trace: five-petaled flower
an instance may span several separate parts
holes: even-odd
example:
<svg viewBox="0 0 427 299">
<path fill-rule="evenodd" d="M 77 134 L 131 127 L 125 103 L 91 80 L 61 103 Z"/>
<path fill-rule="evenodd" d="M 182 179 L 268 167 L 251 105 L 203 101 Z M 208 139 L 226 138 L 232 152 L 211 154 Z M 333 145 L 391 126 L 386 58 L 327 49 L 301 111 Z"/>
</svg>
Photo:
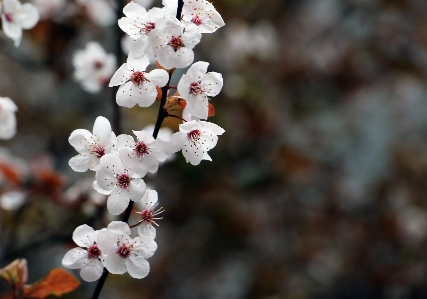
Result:
<svg viewBox="0 0 427 299">
<path fill-rule="evenodd" d="M 68 160 L 70 167 L 75 171 L 80 172 L 84 172 L 89 169 L 96 170 L 96 167 L 99 163 L 101 157 L 111 152 L 116 142 L 116 135 L 112 132 L 110 123 L 105 117 L 99 116 L 95 121 L 93 129 L 93 135 L 90 131 L 83 129 L 78 129 L 72 132 L 69 138 L 69 142 L 76 150 L 80 154 Z"/>
<path fill-rule="evenodd" d="M 218 139 L 218 135 L 222 135 L 225 131 L 219 126 L 209 122 L 192 120 L 182 124 L 179 127 L 179 132 L 174 133 L 170 140 L 173 153 L 174 152 L 181 150 L 187 162 L 189 162 L 193 165 L 198 165 L 203 160 L 207 160 L 211 161 L 211 158 L 208 153 L 209 150 L 216 146 Z"/>
<path fill-rule="evenodd" d="M 100 191 L 104 194 L 109 195 L 107 202 L 107 208 L 110 213 L 114 215 L 117 215 L 123 212 L 128 206 L 130 200 L 136 201 L 140 201 L 146 190 L 146 186 L 144 180 L 138 175 L 124 166 L 118 156 L 114 154 L 107 154 L 100 159 L 100 166 L 97 170 L 95 176 L 97 184 L 101 190 L 97 189 L 97 191 Z"/>
<path fill-rule="evenodd" d="M 129 55 L 127 62 L 120 67 L 113 76 L 109 84 L 110 87 L 120 85 L 116 95 L 116 101 L 118 105 L 125 107 L 131 108 L 137 104 L 142 107 L 147 107 L 154 103 L 157 95 L 157 91 L 156 86 L 162 87 L 166 85 L 169 79 L 168 73 L 162 69 L 155 69 L 148 73 L 144 72 L 149 64 L 149 59 L 146 55 L 139 59 L 134 59 Z"/>
<path fill-rule="evenodd" d="M 201 36 L 196 25 L 192 24 L 188 26 L 184 26 L 181 22 L 174 17 L 170 16 L 167 16 L 162 27 L 156 27 L 149 36 L 152 42 L 155 56 L 160 65 L 167 69 L 178 68 L 182 68 L 186 67 L 192 63 L 194 59 L 194 53 L 192 49 L 200 42 Z"/>
<path fill-rule="evenodd" d="M 91 282 L 97 280 L 101 277 L 104 267 L 102 261 L 106 256 L 98 246 L 97 239 L 99 231 L 95 231 L 91 226 L 84 224 L 75 229 L 72 237 L 74 241 L 79 247 L 69 250 L 65 255 L 62 261 L 63 266 L 72 269 L 81 269 L 80 272 L 81 277 L 86 281 Z"/>
<path fill-rule="evenodd" d="M 154 190 L 147 189 L 147 190 L 143 197 L 141 201 L 137 203 L 139 207 L 142 207 L 142 211 L 136 212 L 141 215 L 141 219 L 139 222 L 138 231 L 139 235 L 151 236 L 154 240 L 156 236 L 156 230 L 153 224 L 157 226 L 156 220 L 162 219 L 162 217 L 155 217 L 157 216 L 165 211 L 162 207 L 158 208 L 158 193 Z"/>
<path fill-rule="evenodd" d="M 214 72 L 206 73 L 209 63 L 201 61 L 195 63 L 188 69 L 187 73 L 182 76 L 177 86 L 180 96 L 186 100 L 186 110 L 194 116 L 203 119 L 207 119 L 209 107 L 208 97 L 212 97 L 218 95 L 222 88 L 223 84 L 223 79 L 221 74 Z"/>
<path fill-rule="evenodd" d="M 128 224 L 120 221 L 112 221 L 105 230 L 100 231 L 98 238 L 98 245 L 102 251 L 107 254 L 104 264 L 108 271 L 114 274 L 123 274 L 127 271 L 133 278 L 143 278 L 149 274 L 149 264 L 146 259 L 152 256 L 157 249 L 157 245 L 153 238 L 146 236 L 141 236 L 134 238 L 130 237 L 131 232 Z"/>
</svg>

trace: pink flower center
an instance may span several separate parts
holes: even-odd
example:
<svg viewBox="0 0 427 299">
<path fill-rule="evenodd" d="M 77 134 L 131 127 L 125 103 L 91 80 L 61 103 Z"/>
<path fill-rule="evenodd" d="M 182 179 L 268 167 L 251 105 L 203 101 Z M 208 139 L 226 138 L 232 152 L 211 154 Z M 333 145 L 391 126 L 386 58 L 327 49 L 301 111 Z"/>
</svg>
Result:
<svg viewBox="0 0 427 299">
<path fill-rule="evenodd" d="M 95 70 L 99 70 L 103 67 L 103 63 L 100 61 L 95 61 L 93 65 L 93 66 Z"/>
<path fill-rule="evenodd" d="M 205 92 L 202 88 L 202 87 L 199 82 L 193 82 L 192 84 L 191 82 L 190 89 L 190 93 L 194 95 L 197 95 L 202 93 Z"/>
<path fill-rule="evenodd" d="M 202 25 L 203 24 L 203 20 L 197 15 L 193 17 L 191 21 L 193 23 L 197 25 L 198 26 Z"/>
<path fill-rule="evenodd" d="M 197 141 L 200 137 L 201 133 L 200 130 L 196 130 L 198 129 L 194 130 L 189 133 L 188 134 L 188 139 L 190 139 L 192 141 Z"/>
<path fill-rule="evenodd" d="M 99 159 L 100 158 L 105 155 L 105 148 L 101 145 L 94 145 L 92 149 L 92 153 L 96 155 Z"/>
<path fill-rule="evenodd" d="M 10 13 L 5 13 L 5 18 L 7 22 L 13 22 L 13 15 Z"/>
<path fill-rule="evenodd" d="M 151 22 L 147 22 L 147 24 L 146 22 L 143 28 L 140 28 L 140 33 L 142 33 L 149 34 L 154 28 L 155 30 L 155 23 Z"/>
<path fill-rule="evenodd" d="M 142 157 L 146 154 L 148 154 L 148 147 L 145 143 L 140 141 L 140 142 L 137 143 L 134 150 L 137 155 Z"/>
<path fill-rule="evenodd" d="M 126 258 L 131 254 L 131 250 L 128 246 L 123 244 L 124 245 L 122 245 L 118 248 L 117 252 L 122 258 Z"/>
<path fill-rule="evenodd" d="M 120 188 L 128 190 L 129 184 L 130 186 L 131 179 L 127 174 L 123 173 L 117 177 L 117 181 L 116 186 Z"/>
<path fill-rule="evenodd" d="M 173 48 L 175 52 L 182 47 L 184 47 L 185 46 L 183 42 L 181 37 L 179 35 L 178 37 L 174 36 L 175 37 L 172 37 L 168 45 L 169 45 Z"/>
<path fill-rule="evenodd" d="M 150 210 L 145 210 L 141 213 L 142 217 L 142 220 L 147 223 L 151 223 L 153 221 L 154 217 L 153 212 Z"/>
<path fill-rule="evenodd" d="M 135 71 L 137 72 L 133 72 L 133 73 L 130 80 L 136 85 L 140 87 L 141 87 L 144 81 L 146 80 L 144 76 L 144 73 L 139 71 Z"/>
<path fill-rule="evenodd" d="M 101 251 L 98 247 L 97 245 L 94 245 L 90 246 L 87 250 L 89 259 L 92 259 L 97 258 L 101 255 Z"/>
</svg>

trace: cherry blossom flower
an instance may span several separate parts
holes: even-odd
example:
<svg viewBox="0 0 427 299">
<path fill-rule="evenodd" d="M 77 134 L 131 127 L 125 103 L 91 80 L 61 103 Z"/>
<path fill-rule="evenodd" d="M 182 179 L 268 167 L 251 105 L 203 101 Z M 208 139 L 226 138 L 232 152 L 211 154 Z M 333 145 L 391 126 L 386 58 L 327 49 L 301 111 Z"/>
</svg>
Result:
<svg viewBox="0 0 427 299">
<path fill-rule="evenodd" d="M 123 163 L 142 177 L 146 175 L 149 172 L 153 173 L 157 172 L 159 163 L 164 161 L 168 158 L 167 146 L 167 142 L 160 139 L 156 140 L 146 131 L 133 131 L 137 138 L 137 142 L 135 142 L 133 137 L 125 134 L 118 136 L 118 148 L 119 156 Z"/>
<path fill-rule="evenodd" d="M 198 165 L 203 160 L 207 160 L 211 161 L 211 157 L 206 153 L 211 149 L 216 146 L 218 138 L 217 135 L 221 135 L 226 131 L 217 125 L 209 122 L 192 120 L 180 125 L 179 130 L 180 131 L 173 134 L 170 140 L 173 152 L 181 150 L 187 162 L 189 162 L 193 165 Z"/>
<path fill-rule="evenodd" d="M 170 16 L 167 16 L 164 23 L 164 26 L 155 28 L 149 36 L 152 42 L 155 56 L 160 65 L 167 69 L 178 68 L 183 68 L 188 66 L 194 61 L 194 53 L 192 49 L 200 42 L 201 36 L 196 25 L 192 24 L 187 27 L 174 17 Z"/>
<path fill-rule="evenodd" d="M 114 72 L 116 68 L 116 57 L 112 54 L 107 54 L 101 46 L 101 45 L 95 42 L 89 42 L 84 50 L 77 50 L 73 57 L 73 65 L 75 69 L 74 77 L 82 86 L 85 91 L 92 93 L 97 93 L 106 85 Z"/>
<path fill-rule="evenodd" d="M 16 132 L 16 118 L 15 114 L 18 109 L 16 105 L 10 98 L 6 97 L 0 97 L 0 139 L 4 139 L 8 140 L 15 136 Z"/>
<path fill-rule="evenodd" d="M 150 270 L 148 261 L 146 259 L 152 256 L 157 249 L 157 245 L 153 238 L 146 236 L 141 236 L 134 238 L 130 237 L 131 232 L 128 224 L 120 221 L 112 221 L 105 230 L 100 231 L 98 238 L 98 245 L 102 251 L 107 254 L 104 264 L 108 271 L 114 274 L 123 274 L 127 271 L 133 278 L 143 278 L 147 276 Z"/>
<path fill-rule="evenodd" d="M 86 281 L 90 282 L 98 280 L 101 276 L 104 268 L 102 260 L 106 258 L 105 253 L 98 247 L 97 240 L 99 231 L 95 231 L 91 226 L 84 224 L 75 229 L 72 239 L 79 247 L 69 250 L 65 255 L 62 261 L 63 266 L 72 269 L 81 269 L 80 272 L 81 277 Z"/>
<path fill-rule="evenodd" d="M 109 194 L 107 201 L 107 208 L 110 213 L 114 215 L 117 215 L 123 212 L 127 207 L 130 200 L 136 201 L 140 201 L 146 190 L 146 185 L 142 178 L 132 171 L 131 171 L 124 166 L 118 156 L 113 154 L 107 154 L 100 159 L 100 166 L 95 175 L 97 184 L 101 189 L 105 191 L 103 194 Z"/>
<path fill-rule="evenodd" d="M 144 56 L 140 59 L 134 59 L 129 55 L 126 63 L 121 66 L 112 77 L 109 85 L 110 87 L 120 85 L 116 95 L 116 101 L 118 105 L 125 107 L 131 108 L 137 104 L 142 107 L 147 107 L 154 103 L 157 95 L 157 91 L 156 86 L 162 87 L 167 84 L 169 77 L 168 73 L 162 69 L 155 69 L 148 73 L 144 72 L 146 68 L 149 64 L 149 60 L 147 56 Z"/>
<path fill-rule="evenodd" d="M 198 28 L 200 33 L 213 33 L 219 28 L 225 25 L 225 24 L 221 16 L 210 2 L 202 0 L 184 0 L 184 5 L 183 7 L 181 21 L 187 26 L 191 24 L 195 24 Z"/>
<path fill-rule="evenodd" d="M 158 225 L 155 220 L 158 220 L 163 218 L 155 217 L 165 211 L 162 206 L 157 209 L 158 203 L 158 196 L 157 191 L 148 189 L 147 190 L 142 199 L 136 204 L 143 209 L 137 214 L 140 214 L 142 219 L 137 223 L 139 223 L 138 230 L 139 235 L 149 236 L 155 240 L 156 234 L 156 230 L 153 224 Z"/>
<path fill-rule="evenodd" d="M 130 51 L 131 56 L 135 58 L 140 58 L 147 53 L 148 49 L 151 49 L 151 45 L 148 37 L 152 30 L 159 26 L 163 23 L 165 16 L 163 10 L 159 8 L 153 8 L 148 11 L 141 5 L 132 1 L 124 7 L 123 12 L 126 16 L 120 19 L 118 22 L 119 27 L 132 38 L 136 41 Z"/>
<path fill-rule="evenodd" d="M 203 119 L 208 119 L 208 110 L 209 100 L 208 96 L 216 96 L 222 88 L 223 84 L 223 79 L 221 74 L 214 72 L 206 73 L 209 63 L 201 61 L 193 64 L 188 70 L 186 74 L 182 76 L 177 86 L 180 96 L 186 100 L 186 110 L 194 116 Z"/>
<path fill-rule="evenodd" d="M 90 169 L 95 171 L 101 157 L 111 152 L 116 143 L 116 137 L 113 131 L 112 133 L 110 122 L 104 117 L 100 116 L 96 118 L 93 129 L 93 135 L 90 131 L 83 129 L 77 129 L 72 132 L 69 138 L 69 142 L 76 150 L 79 154 L 69 160 L 69 164 L 72 169 L 77 172 L 84 172 Z"/>
<path fill-rule="evenodd" d="M 30 29 L 35 26 L 39 19 L 39 13 L 37 9 L 34 5 L 30 3 L 26 3 L 22 4 L 17 0 L 3 0 L 0 4 L 0 10 L 3 32 L 4 30 L 5 35 L 13 40 L 16 47 L 20 44 L 22 37 L 22 29 Z"/>
</svg>

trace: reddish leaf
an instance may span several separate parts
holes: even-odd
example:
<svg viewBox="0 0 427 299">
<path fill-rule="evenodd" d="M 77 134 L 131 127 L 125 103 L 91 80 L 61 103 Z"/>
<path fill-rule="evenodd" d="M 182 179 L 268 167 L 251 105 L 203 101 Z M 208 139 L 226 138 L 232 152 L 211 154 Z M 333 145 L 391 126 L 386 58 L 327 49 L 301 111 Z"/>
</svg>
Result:
<svg viewBox="0 0 427 299">
<path fill-rule="evenodd" d="M 156 100 L 160 102 L 162 97 L 162 89 L 160 87 L 156 86 L 157 93 Z"/>
<path fill-rule="evenodd" d="M 0 172 L 2 173 L 3 177 L 7 179 L 10 183 L 18 185 L 19 184 L 21 180 L 19 175 L 18 170 L 11 165 L 2 162 L 1 164 L 0 162 Z"/>
<path fill-rule="evenodd" d="M 208 109 L 208 117 L 211 117 L 215 115 L 215 110 L 214 106 L 210 103 L 209 102 Z"/>
<path fill-rule="evenodd" d="M 25 259 L 16 259 L 11 263 L 4 268 L 0 270 L 0 277 L 2 278 L 15 289 L 17 289 L 21 287 L 26 283 L 28 276 L 28 274 L 27 263 Z"/>
<path fill-rule="evenodd" d="M 55 268 L 50 271 L 44 279 L 31 285 L 24 285 L 24 299 L 31 298 L 44 298 L 50 295 L 60 296 L 64 294 L 72 291 L 77 288 L 80 284 L 78 280 L 75 277 L 64 270 L 59 268 Z"/>
</svg>

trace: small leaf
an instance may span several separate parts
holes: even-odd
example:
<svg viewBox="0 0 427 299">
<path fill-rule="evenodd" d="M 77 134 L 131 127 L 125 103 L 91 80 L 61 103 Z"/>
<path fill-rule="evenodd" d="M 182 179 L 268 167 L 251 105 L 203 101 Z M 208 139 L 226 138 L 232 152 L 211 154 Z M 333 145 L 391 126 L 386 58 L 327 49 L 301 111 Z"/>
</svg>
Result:
<svg viewBox="0 0 427 299">
<path fill-rule="evenodd" d="M 208 109 L 208 117 L 211 117 L 215 115 L 215 110 L 214 106 L 210 103 L 209 102 Z"/>
<path fill-rule="evenodd" d="M 156 100 L 160 102 L 162 97 L 162 89 L 158 86 L 156 86 L 157 93 Z"/>
<path fill-rule="evenodd" d="M 72 291 L 77 288 L 80 284 L 78 280 L 75 277 L 64 270 L 59 268 L 53 268 L 47 275 L 44 279 L 31 285 L 24 285 L 24 299 L 31 298 L 44 298 L 50 295 L 60 296 L 64 294 Z"/>
<path fill-rule="evenodd" d="M 16 259 L 11 263 L 4 268 L 0 270 L 0 277 L 2 278 L 8 283 L 15 289 L 17 289 L 21 287 L 26 283 L 28 276 L 28 274 L 27 263 L 25 259 Z"/>
</svg>

